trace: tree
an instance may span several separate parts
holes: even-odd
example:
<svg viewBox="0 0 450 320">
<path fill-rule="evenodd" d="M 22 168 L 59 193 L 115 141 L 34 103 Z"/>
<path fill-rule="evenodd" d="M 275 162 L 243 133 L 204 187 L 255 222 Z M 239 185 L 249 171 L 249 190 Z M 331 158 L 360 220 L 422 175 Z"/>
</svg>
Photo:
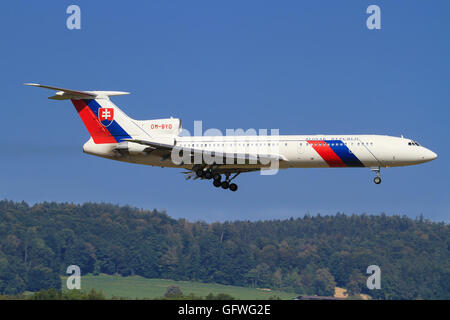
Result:
<svg viewBox="0 0 450 320">
<path fill-rule="evenodd" d="M 351 274 L 349 278 L 349 280 L 346 285 L 346 292 L 349 296 L 353 296 L 361 293 L 364 288 L 366 281 L 366 279 L 362 273 L 358 270 L 354 270 Z"/>
<path fill-rule="evenodd" d="M 280 268 L 278 268 L 273 274 L 272 279 L 272 283 L 275 287 L 280 288 L 282 284 L 282 273 Z"/>
<path fill-rule="evenodd" d="M 105 300 L 105 296 L 102 290 L 96 291 L 96 290 L 92 288 L 88 293 L 86 298 L 88 299 L 86 300 Z"/>
<path fill-rule="evenodd" d="M 316 292 L 317 295 L 326 296 L 334 296 L 334 292 L 336 285 L 334 278 L 331 274 L 328 269 L 324 268 L 317 270 L 315 275 L 314 284 L 314 288 Z"/>
<path fill-rule="evenodd" d="M 205 300 L 234 300 L 236 299 L 232 296 L 228 294 L 220 293 L 216 295 L 212 294 L 214 293 L 209 293 L 205 298 Z"/>
<path fill-rule="evenodd" d="M 38 266 L 31 269 L 28 274 L 28 278 L 27 289 L 30 291 L 38 291 L 42 289 L 50 289 L 48 288 L 61 289 L 61 281 L 59 275 L 55 272 L 54 272 L 49 268 L 41 266 Z"/>
<path fill-rule="evenodd" d="M 165 298 L 178 298 L 182 297 L 183 294 L 181 289 L 178 286 L 174 285 L 170 285 L 169 288 L 168 286 L 164 295 Z"/>
</svg>

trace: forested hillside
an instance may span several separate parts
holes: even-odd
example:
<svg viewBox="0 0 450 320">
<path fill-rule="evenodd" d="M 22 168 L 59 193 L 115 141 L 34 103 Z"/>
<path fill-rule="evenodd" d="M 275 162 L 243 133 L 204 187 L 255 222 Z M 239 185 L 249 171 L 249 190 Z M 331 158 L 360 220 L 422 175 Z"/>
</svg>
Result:
<svg viewBox="0 0 450 320">
<path fill-rule="evenodd" d="M 448 224 L 396 216 L 371 216 L 363 215 L 307 216 L 297 219 L 254 222 L 242 221 L 209 224 L 172 219 L 165 213 L 112 205 L 87 203 L 82 205 L 46 203 L 30 206 L 23 202 L 0 201 L 0 294 L 14 294 L 53 287 L 60 288 L 60 276 L 65 274 L 67 266 L 75 264 L 80 266 L 82 273 L 132 275 L 179 280 L 195 280 L 245 286 L 265 287 L 290 290 L 303 294 L 332 295 L 335 285 L 347 288 L 351 294 L 361 292 L 370 294 L 373 298 L 392 299 L 440 298 L 450 300 L 450 234 Z M 366 289 L 366 268 L 374 264 L 381 267 L 381 290 Z"/>
</svg>

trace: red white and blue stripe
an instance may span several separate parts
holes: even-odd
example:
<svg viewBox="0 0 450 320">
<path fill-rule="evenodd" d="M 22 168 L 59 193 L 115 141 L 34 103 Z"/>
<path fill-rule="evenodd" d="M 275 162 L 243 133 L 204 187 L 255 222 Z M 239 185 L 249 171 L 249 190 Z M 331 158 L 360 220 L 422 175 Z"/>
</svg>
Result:
<svg viewBox="0 0 450 320">
<path fill-rule="evenodd" d="M 345 143 L 340 140 L 308 140 L 308 142 L 313 148 L 322 158 L 330 167 L 364 167 L 364 165 L 348 147 Z"/>
</svg>

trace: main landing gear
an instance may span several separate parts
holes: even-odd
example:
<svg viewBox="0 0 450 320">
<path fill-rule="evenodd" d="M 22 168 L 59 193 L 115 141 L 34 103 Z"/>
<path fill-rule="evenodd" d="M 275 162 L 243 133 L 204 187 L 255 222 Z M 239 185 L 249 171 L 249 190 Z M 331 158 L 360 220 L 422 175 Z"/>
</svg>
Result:
<svg viewBox="0 0 450 320">
<path fill-rule="evenodd" d="M 224 175 L 226 177 L 224 181 L 221 181 L 221 177 L 222 178 L 220 174 L 215 174 L 214 179 L 213 185 L 216 187 L 221 187 L 224 189 L 229 189 L 229 190 L 234 192 L 237 191 L 238 187 L 237 184 L 233 183 L 230 182 L 240 174 L 238 173 L 236 173 L 231 179 L 229 173 L 228 173 Z"/>
<path fill-rule="evenodd" d="M 379 184 L 381 183 L 380 168 L 381 167 L 375 167 L 370 169 L 375 172 L 377 176 L 374 178 L 374 182 L 375 184 Z"/>
<path fill-rule="evenodd" d="M 213 185 L 218 188 L 220 187 L 224 189 L 228 189 L 234 192 L 237 191 L 238 187 L 236 183 L 231 183 L 232 180 L 238 176 L 240 172 L 236 173 L 231 179 L 229 173 L 225 174 L 225 178 L 226 177 L 224 181 L 222 181 L 222 175 L 216 172 L 215 172 L 210 168 L 209 168 L 205 170 L 200 168 L 196 170 L 196 175 L 200 178 L 206 179 L 208 180 L 213 179 Z"/>
</svg>

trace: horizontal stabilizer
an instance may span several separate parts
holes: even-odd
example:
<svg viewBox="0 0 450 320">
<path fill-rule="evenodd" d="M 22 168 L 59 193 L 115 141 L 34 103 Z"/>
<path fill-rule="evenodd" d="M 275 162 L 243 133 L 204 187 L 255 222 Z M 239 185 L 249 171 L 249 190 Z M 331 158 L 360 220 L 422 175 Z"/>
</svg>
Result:
<svg viewBox="0 0 450 320">
<path fill-rule="evenodd" d="M 76 99 L 90 99 L 105 98 L 110 96 L 114 96 L 123 95 L 129 94 L 129 92 L 115 91 L 80 91 L 49 86 L 39 84 L 31 83 L 24 83 L 24 85 L 44 88 L 57 91 L 54 96 L 49 97 L 49 99 L 59 100 Z"/>
</svg>

